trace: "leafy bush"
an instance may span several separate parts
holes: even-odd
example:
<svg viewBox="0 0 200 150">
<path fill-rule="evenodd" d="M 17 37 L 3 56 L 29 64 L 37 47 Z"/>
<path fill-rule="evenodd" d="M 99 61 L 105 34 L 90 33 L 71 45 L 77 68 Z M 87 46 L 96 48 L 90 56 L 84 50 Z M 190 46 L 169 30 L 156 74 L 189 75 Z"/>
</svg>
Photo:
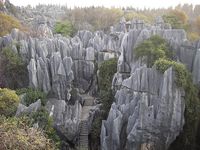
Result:
<svg viewBox="0 0 200 150">
<path fill-rule="evenodd" d="M 101 65 L 99 69 L 99 86 L 100 90 L 106 90 L 106 91 L 110 89 L 111 89 L 112 84 L 112 80 L 114 75 L 117 71 L 117 59 L 109 59 L 111 60 L 104 61 Z"/>
<path fill-rule="evenodd" d="M 28 106 L 33 103 L 37 101 L 39 99 L 40 99 L 43 106 L 46 104 L 46 97 L 47 95 L 43 92 L 37 89 L 27 88 L 21 88 L 23 89 L 18 89 L 17 92 L 18 95 L 24 94 L 25 92 L 24 103 L 23 101 L 24 105 Z"/>
<path fill-rule="evenodd" d="M 62 34 L 64 36 L 72 36 L 74 32 L 74 29 L 72 23 L 69 21 L 68 20 L 61 22 L 57 22 L 54 29 L 54 32 L 58 34 Z"/>
<path fill-rule="evenodd" d="M 152 67 L 155 61 L 160 58 L 171 57 L 171 54 L 169 50 L 169 47 L 166 41 L 162 38 L 157 35 L 154 35 L 137 46 L 134 50 L 136 59 L 138 59 L 140 57 L 145 57 L 145 60 L 148 66 L 148 67 Z"/>
<path fill-rule="evenodd" d="M 15 91 L 7 89 L 6 88 L 2 89 L 0 87 L 0 115 L 10 116 L 14 115 L 18 106 L 19 102 L 19 98 L 17 94 L 16 95 Z"/>
<path fill-rule="evenodd" d="M 97 138 L 101 138 L 99 136 L 101 133 L 101 128 L 102 120 L 105 119 L 100 116 L 99 116 L 95 118 L 92 124 L 91 131 L 92 135 L 91 133 L 91 139 L 95 141 L 96 141 L 100 140 Z M 100 144 L 99 142 L 98 144 Z"/>
<path fill-rule="evenodd" d="M 99 145 L 100 141 L 101 124 L 102 120 L 108 119 L 107 118 L 108 114 L 111 106 L 114 99 L 114 95 L 112 90 L 111 88 L 112 84 L 112 80 L 114 75 L 117 71 L 117 59 L 109 59 L 111 60 L 104 61 L 101 65 L 99 69 L 99 78 L 100 100 L 102 104 L 101 113 L 95 119 L 92 124 L 91 133 L 91 137 L 94 145 Z"/>
<path fill-rule="evenodd" d="M 0 54 L 0 55 L 2 59 L 0 61 L 2 72 L 4 73 L 5 79 L 4 79 L 6 83 L 6 87 L 12 88 L 13 89 L 17 88 L 22 87 L 27 84 L 26 83 L 28 78 L 28 71 L 26 65 L 26 63 L 22 60 L 21 56 L 13 51 L 11 47 L 7 47 L 3 48 Z"/>
<path fill-rule="evenodd" d="M 0 24 L 0 37 L 5 35 L 11 32 L 12 29 L 15 28 L 21 29 L 21 25 L 19 21 L 11 16 L 7 15 L 3 13 L 0 13 L 0 21 L 1 19 Z"/>
<path fill-rule="evenodd" d="M 173 67 L 175 71 L 176 77 L 176 82 L 177 86 L 185 88 L 183 87 L 186 87 L 187 83 L 187 80 L 188 72 L 183 64 L 177 62 L 164 59 L 160 59 L 155 62 L 156 69 L 162 72 L 163 74 L 169 67 Z"/>
<path fill-rule="evenodd" d="M 48 138 L 53 140 L 56 147 L 59 148 L 60 146 L 60 140 L 54 128 L 53 127 L 53 120 L 49 115 L 49 114 L 45 108 L 43 106 L 42 109 L 40 111 L 36 112 L 30 116 L 33 120 L 33 123 L 38 123 L 39 127 L 44 130 L 44 131 Z"/>
<path fill-rule="evenodd" d="M 45 134 L 40 130 L 35 128 L 31 128 L 29 125 L 30 122 L 28 118 L 25 117 L 21 118 L 10 118 L 0 117 L 0 149 L 5 150 L 19 149 L 24 150 L 28 149 L 35 150 L 39 150 L 37 149 L 44 150 L 55 150 L 56 148 L 53 142 L 47 138 Z"/>
</svg>

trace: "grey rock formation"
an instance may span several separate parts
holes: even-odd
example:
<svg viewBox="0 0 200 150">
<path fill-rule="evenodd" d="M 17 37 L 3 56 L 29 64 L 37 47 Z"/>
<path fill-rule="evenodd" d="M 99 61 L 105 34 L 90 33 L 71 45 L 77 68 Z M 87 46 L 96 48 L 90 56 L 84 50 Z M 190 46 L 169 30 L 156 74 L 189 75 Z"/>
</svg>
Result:
<svg viewBox="0 0 200 150">
<path fill-rule="evenodd" d="M 156 150 L 167 149 L 172 142 L 176 139 L 183 127 L 184 123 L 184 116 L 185 104 L 183 98 L 183 94 L 182 89 L 177 88 L 174 82 L 175 77 L 172 68 L 168 69 L 163 75 L 157 71 L 153 69 L 144 67 L 140 67 L 127 79 L 123 81 L 121 89 L 117 91 L 115 96 L 116 102 L 112 104 L 112 106 L 107 120 L 102 123 L 101 142 L 102 150 L 139 150 L 143 144 L 151 145 L 151 149 L 152 148 Z"/>
<path fill-rule="evenodd" d="M 185 31 L 183 30 L 174 30 L 166 26 L 159 17 L 154 26 L 149 26 L 140 20 L 135 20 L 127 23 L 125 20 L 121 20 L 119 26 L 113 27 L 111 34 L 106 34 L 101 31 L 94 32 L 86 31 L 80 31 L 72 38 L 67 38 L 60 35 L 52 35 L 50 30 L 55 22 L 54 18 L 43 16 L 37 13 L 33 14 L 32 11 L 26 15 L 33 19 L 29 22 L 42 32 L 41 37 L 28 35 L 16 29 L 13 30 L 11 34 L 0 38 L 0 48 L 11 45 L 14 52 L 18 52 L 28 64 L 29 80 L 29 86 L 33 88 L 38 88 L 47 93 L 50 98 L 47 107 L 50 113 L 54 117 L 57 130 L 61 132 L 65 137 L 71 141 L 76 139 L 79 121 L 80 103 L 77 99 L 74 104 L 70 104 L 71 88 L 72 82 L 82 93 L 87 92 L 94 93 L 98 90 L 97 79 L 97 70 L 102 61 L 119 56 L 118 65 L 118 71 L 114 76 L 112 88 L 116 91 L 116 102 L 113 104 L 109 114 L 108 120 L 103 122 L 101 138 L 102 149 L 115 150 L 120 149 L 130 149 L 137 150 L 139 146 L 147 145 L 156 149 L 166 149 L 179 133 L 182 129 L 184 122 L 183 111 L 184 113 L 184 103 L 181 101 L 183 94 L 180 88 L 179 90 L 174 83 L 174 76 L 171 68 L 162 75 L 155 70 L 143 67 L 145 65 L 142 59 L 136 60 L 134 55 L 134 48 L 139 44 L 153 35 L 157 34 L 166 39 L 169 43 L 176 55 L 174 59 L 185 64 L 192 73 L 195 85 L 199 83 L 200 79 L 199 66 L 200 68 L 199 57 L 199 52 L 200 44 L 192 44 L 187 41 Z M 12 45 L 16 41 L 19 45 Z M 20 106 L 22 110 L 27 108 Z"/>
<path fill-rule="evenodd" d="M 78 101 L 74 104 L 76 105 L 67 105 L 67 104 L 64 100 L 50 99 L 49 99 L 46 107 L 50 114 L 50 116 L 53 116 L 54 121 L 54 125 L 57 130 L 66 138 L 70 141 L 72 141 L 72 142 L 76 140 L 79 130 L 78 131 L 79 127 L 80 117 L 82 109 L 81 105 Z"/>
<path fill-rule="evenodd" d="M 31 114 L 38 111 L 41 107 L 41 100 L 40 99 L 38 100 L 34 103 L 31 104 L 27 107 L 24 105 L 20 103 L 17 110 L 16 115 L 17 116 L 19 116 L 25 114 Z"/>
<path fill-rule="evenodd" d="M 60 99 L 69 100 L 70 98 L 71 82 L 73 79 L 73 74 L 71 70 L 72 65 L 72 61 L 70 57 L 65 57 L 63 61 L 62 60 L 61 56 L 59 52 L 55 52 L 50 59 L 50 64 L 52 79 L 52 92 L 55 94 L 56 98 Z M 69 64 L 65 64 L 65 68 L 63 62 L 67 63 Z M 69 72 L 66 72 L 67 71 Z"/>
<path fill-rule="evenodd" d="M 197 68 L 199 68 L 198 44 L 196 46 L 187 41 L 185 31 L 183 30 L 173 30 L 164 26 L 162 21 L 158 21 L 156 25 L 151 27 L 146 28 L 141 21 L 133 21 L 132 23 L 131 30 L 123 36 L 118 64 L 118 70 L 113 79 L 113 88 L 116 92 L 115 99 L 110 110 L 107 120 L 102 122 L 101 135 L 101 150 L 138 150 L 142 148 L 147 149 L 163 150 L 168 148 L 169 146 L 176 138 L 183 129 L 184 121 L 185 102 L 184 101 L 184 91 L 176 86 L 174 81 L 175 79 L 174 73 L 172 68 L 168 69 L 163 75 L 153 68 L 146 68 L 142 59 L 136 60 L 135 57 L 134 49 L 139 44 L 153 35 L 159 35 L 168 41 L 173 50 L 175 57 L 174 59 L 183 63 L 192 72 L 195 84 L 199 84 L 199 73 Z"/>
</svg>

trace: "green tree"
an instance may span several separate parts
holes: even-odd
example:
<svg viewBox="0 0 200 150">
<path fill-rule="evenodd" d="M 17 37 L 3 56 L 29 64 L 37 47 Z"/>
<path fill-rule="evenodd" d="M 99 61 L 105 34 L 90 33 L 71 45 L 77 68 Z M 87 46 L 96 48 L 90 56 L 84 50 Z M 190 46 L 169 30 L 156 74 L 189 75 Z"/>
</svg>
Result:
<svg viewBox="0 0 200 150">
<path fill-rule="evenodd" d="M 45 106 L 46 102 L 46 97 L 47 95 L 43 92 L 37 89 L 27 88 L 24 88 L 16 90 L 16 92 L 18 95 L 25 94 L 24 99 L 23 101 L 24 105 L 28 106 L 33 103 L 37 101 L 39 99 L 40 99 L 43 106 Z"/>
<path fill-rule="evenodd" d="M 166 15 L 163 15 L 163 18 L 165 22 L 171 24 L 172 28 L 175 29 L 183 29 L 188 30 L 188 17 L 185 12 L 181 10 L 176 9 L 171 11 Z"/>
<path fill-rule="evenodd" d="M 144 58 L 146 62 L 148 67 L 152 67 L 155 61 L 160 58 L 170 57 L 171 54 L 169 50 L 169 47 L 166 41 L 162 38 L 157 35 L 155 35 L 144 41 L 135 48 L 134 51 L 136 59 L 138 59 L 140 57 L 144 57 Z"/>
<path fill-rule="evenodd" d="M 74 33 L 74 28 L 71 22 L 67 20 L 66 21 L 58 22 L 56 24 L 54 30 L 54 32 L 58 34 L 62 34 L 64 36 L 72 36 Z"/>
</svg>

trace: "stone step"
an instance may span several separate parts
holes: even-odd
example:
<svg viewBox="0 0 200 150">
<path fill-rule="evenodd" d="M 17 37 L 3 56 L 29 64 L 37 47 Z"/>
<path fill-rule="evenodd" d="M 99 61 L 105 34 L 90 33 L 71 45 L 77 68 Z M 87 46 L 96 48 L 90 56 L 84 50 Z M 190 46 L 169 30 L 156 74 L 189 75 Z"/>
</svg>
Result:
<svg viewBox="0 0 200 150">
<path fill-rule="evenodd" d="M 88 133 L 88 130 L 87 129 L 83 129 L 79 132 L 82 133 Z"/>
<path fill-rule="evenodd" d="M 88 144 L 88 140 L 80 140 L 81 145 L 82 144 L 86 144 L 87 145 Z"/>
</svg>

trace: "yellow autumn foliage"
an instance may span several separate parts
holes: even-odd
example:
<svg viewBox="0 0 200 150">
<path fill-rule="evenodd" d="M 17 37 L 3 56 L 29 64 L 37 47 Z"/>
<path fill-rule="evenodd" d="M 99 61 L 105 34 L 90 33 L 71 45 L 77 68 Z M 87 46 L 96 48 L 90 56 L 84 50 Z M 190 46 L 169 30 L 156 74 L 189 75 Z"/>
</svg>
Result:
<svg viewBox="0 0 200 150">
<path fill-rule="evenodd" d="M 4 13 L 0 13 L 0 37 L 5 35 L 11 32 L 12 29 L 15 28 L 21 29 L 21 25 L 19 21 L 13 17 L 5 14 Z"/>
<path fill-rule="evenodd" d="M 19 98 L 17 94 L 16 94 L 14 90 L 12 90 L 5 88 L 1 89 L 3 88 L 0 88 L 0 115 L 9 116 L 11 116 L 15 114 L 17 107 L 19 103 Z"/>
<path fill-rule="evenodd" d="M 30 127 L 29 124 L 30 120 L 26 117 L 19 118 L 11 117 L 13 118 L 8 118 L 1 116 L 0 117 L 0 149 L 3 150 L 56 150 L 56 149 L 52 141 L 46 137 L 42 130 Z"/>
</svg>

